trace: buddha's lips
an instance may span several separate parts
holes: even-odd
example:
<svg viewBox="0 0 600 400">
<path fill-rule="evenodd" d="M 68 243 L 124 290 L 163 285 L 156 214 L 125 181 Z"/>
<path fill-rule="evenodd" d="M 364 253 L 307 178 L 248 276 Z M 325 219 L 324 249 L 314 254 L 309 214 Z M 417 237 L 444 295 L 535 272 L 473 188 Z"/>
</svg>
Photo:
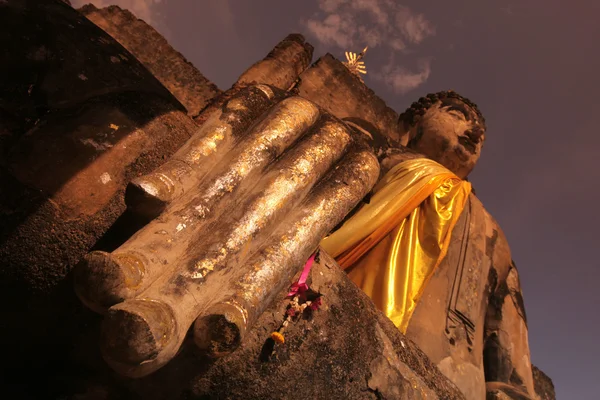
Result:
<svg viewBox="0 0 600 400">
<path fill-rule="evenodd" d="M 475 154 L 477 150 L 476 147 L 476 143 L 474 143 L 471 139 L 466 136 L 460 136 L 458 139 L 459 143 L 468 151 L 472 154 Z"/>
</svg>

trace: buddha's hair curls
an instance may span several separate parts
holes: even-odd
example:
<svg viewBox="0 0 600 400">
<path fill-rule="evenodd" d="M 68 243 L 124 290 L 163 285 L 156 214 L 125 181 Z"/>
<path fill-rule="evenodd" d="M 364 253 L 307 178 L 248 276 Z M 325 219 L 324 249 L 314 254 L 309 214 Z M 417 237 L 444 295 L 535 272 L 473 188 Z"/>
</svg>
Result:
<svg viewBox="0 0 600 400">
<path fill-rule="evenodd" d="M 410 107 L 405 110 L 399 117 L 399 122 L 403 122 L 407 128 L 415 125 L 430 107 L 439 101 L 449 98 L 458 99 L 473 109 L 477 114 L 478 118 L 484 129 L 485 129 L 485 119 L 475 103 L 455 92 L 451 90 L 434 93 L 427 94 L 425 97 L 421 97 L 417 102 L 413 102 Z"/>
</svg>

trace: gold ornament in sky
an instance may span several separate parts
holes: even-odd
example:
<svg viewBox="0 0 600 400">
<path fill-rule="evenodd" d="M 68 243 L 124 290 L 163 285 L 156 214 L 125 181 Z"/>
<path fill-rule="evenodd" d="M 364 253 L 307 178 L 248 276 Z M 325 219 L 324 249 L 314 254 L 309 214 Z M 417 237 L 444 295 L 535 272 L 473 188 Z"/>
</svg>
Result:
<svg viewBox="0 0 600 400">
<path fill-rule="evenodd" d="M 361 53 L 357 54 L 353 52 L 344 52 L 347 60 L 344 64 L 350 71 L 352 73 L 360 77 L 360 74 L 367 74 L 365 65 L 364 61 L 361 61 L 366 53 L 368 47 L 367 45 Z"/>
</svg>

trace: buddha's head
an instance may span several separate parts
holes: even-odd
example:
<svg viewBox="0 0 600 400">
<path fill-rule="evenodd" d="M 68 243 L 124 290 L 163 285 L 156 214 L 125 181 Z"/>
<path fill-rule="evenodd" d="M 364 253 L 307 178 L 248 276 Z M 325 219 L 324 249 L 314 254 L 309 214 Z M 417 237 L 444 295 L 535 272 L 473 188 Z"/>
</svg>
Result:
<svg viewBox="0 0 600 400">
<path fill-rule="evenodd" d="M 441 164 L 463 179 L 472 171 L 480 156 L 485 138 L 485 120 L 475 104 L 453 91 L 449 91 L 426 95 L 410 106 L 399 118 L 407 133 L 408 140 L 407 147 Z"/>
</svg>

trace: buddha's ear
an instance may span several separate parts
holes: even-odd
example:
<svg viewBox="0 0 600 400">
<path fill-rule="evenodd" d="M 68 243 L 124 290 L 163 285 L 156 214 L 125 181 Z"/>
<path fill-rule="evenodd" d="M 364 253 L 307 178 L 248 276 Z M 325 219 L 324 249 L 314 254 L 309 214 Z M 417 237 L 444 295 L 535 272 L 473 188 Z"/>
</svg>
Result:
<svg viewBox="0 0 600 400">
<path fill-rule="evenodd" d="M 423 135 L 423 129 L 418 120 L 414 125 L 410 127 L 406 134 L 407 142 L 405 146 L 409 148 L 414 148 L 415 144 L 416 145 Z"/>
<path fill-rule="evenodd" d="M 410 118 L 405 118 L 405 114 L 401 114 L 398 121 L 398 128 L 400 135 L 400 142 L 399 144 L 406 147 L 410 147 L 411 143 L 415 143 L 419 140 L 422 135 L 422 130 L 419 129 L 421 120 L 421 116 L 414 116 L 411 124 Z"/>
<path fill-rule="evenodd" d="M 406 117 L 406 114 L 402 113 L 398 119 L 397 128 L 399 135 L 399 144 L 406 147 L 410 139 L 410 124 Z"/>
</svg>

